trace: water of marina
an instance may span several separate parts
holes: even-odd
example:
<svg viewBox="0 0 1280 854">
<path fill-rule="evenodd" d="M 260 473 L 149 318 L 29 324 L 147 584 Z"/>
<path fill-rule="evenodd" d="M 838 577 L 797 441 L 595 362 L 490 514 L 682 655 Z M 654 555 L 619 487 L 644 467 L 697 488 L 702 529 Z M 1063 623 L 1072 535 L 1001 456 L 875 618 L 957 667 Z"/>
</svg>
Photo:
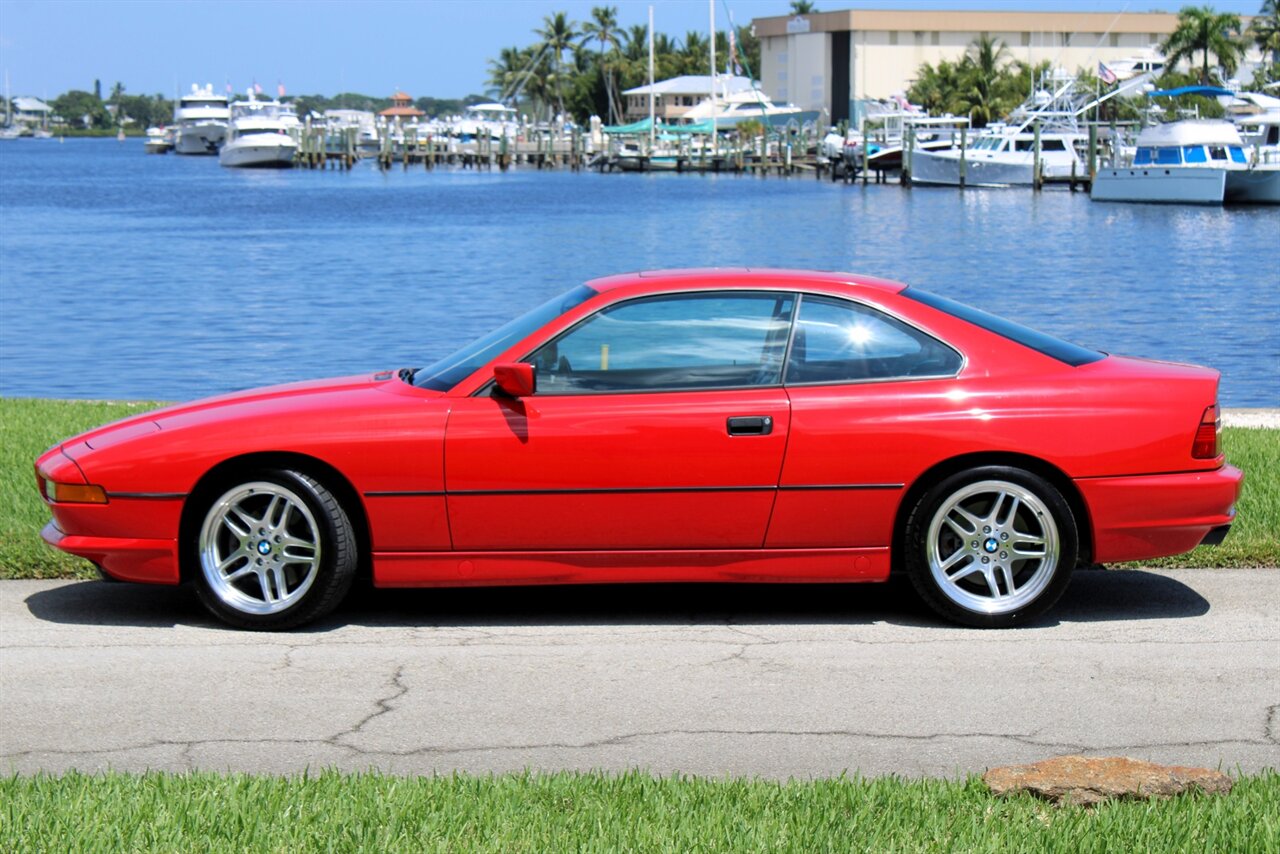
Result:
<svg viewBox="0 0 1280 854">
<path fill-rule="evenodd" d="M 852 270 L 907 281 L 1103 350 L 1211 365 L 1223 371 L 1221 399 L 1228 406 L 1280 406 L 1280 210 L 1096 204 L 1074 193 L 845 186 L 808 179 L 548 172 L 392 171 L 384 175 L 366 163 L 349 172 L 228 170 L 211 158 L 143 155 L 141 140 L 17 140 L 0 145 L 0 396 L 187 399 L 249 386 L 430 362 L 531 305 L 594 276 L 640 268 L 716 265 L 783 266 Z"/>
</svg>

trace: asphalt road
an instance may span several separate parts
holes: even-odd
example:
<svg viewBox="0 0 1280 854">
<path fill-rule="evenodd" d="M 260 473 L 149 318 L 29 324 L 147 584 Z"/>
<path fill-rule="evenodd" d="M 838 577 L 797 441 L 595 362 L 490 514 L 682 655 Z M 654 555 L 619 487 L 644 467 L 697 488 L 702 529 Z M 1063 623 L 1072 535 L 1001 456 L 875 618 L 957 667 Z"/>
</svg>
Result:
<svg viewBox="0 0 1280 854">
<path fill-rule="evenodd" d="M 404 773 L 604 768 L 783 778 L 853 773 L 948 776 L 1068 753 L 1115 755 L 1247 771 L 1280 766 L 1280 571 L 1275 570 L 1081 571 L 1056 611 L 1036 627 L 1009 631 L 965 630 L 937 623 L 902 586 L 677 586 L 366 592 L 321 626 L 280 636 L 221 629 L 202 614 L 191 591 L 95 582 L 0 581 L 0 772 L 159 768 L 288 772 L 332 766 Z"/>
</svg>

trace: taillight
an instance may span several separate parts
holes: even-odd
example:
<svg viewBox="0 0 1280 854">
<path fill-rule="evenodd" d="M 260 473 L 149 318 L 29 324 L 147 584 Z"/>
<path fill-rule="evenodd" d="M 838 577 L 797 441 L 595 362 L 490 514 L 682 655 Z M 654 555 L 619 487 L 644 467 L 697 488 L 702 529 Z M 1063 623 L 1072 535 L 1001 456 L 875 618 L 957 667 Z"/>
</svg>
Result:
<svg viewBox="0 0 1280 854">
<path fill-rule="evenodd" d="M 1192 449 L 1192 457 L 1196 459 L 1213 459 L 1219 455 L 1219 440 L 1221 429 L 1217 404 L 1206 408 L 1196 432 Z"/>
</svg>

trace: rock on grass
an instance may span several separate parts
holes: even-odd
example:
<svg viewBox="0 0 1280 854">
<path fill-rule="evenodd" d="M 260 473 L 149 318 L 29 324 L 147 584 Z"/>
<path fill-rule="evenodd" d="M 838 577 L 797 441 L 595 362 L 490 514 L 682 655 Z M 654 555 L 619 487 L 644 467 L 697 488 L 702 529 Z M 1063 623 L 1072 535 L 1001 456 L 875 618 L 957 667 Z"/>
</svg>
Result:
<svg viewBox="0 0 1280 854">
<path fill-rule="evenodd" d="M 1232 779 L 1223 773 L 1205 768 L 1168 766 L 1122 757 L 1091 758 L 1080 756 L 1063 756 L 1026 765 L 1007 766 L 990 769 L 983 776 L 983 781 L 994 794 L 1003 796 L 1025 791 L 1044 799 L 1060 804 L 1092 805 L 1111 799 L 1145 800 L 1155 798 L 1166 798 L 1194 789 L 1213 794 L 1225 794 L 1231 791 Z"/>
</svg>

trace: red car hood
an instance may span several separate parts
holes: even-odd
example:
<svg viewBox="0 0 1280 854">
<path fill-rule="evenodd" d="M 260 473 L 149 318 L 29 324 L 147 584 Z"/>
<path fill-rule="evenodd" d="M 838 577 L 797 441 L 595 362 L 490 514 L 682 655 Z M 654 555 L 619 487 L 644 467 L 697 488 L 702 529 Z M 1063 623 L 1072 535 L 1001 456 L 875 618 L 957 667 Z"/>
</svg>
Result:
<svg viewBox="0 0 1280 854">
<path fill-rule="evenodd" d="M 206 420 L 250 417 L 259 412 L 265 414 L 293 407 L 306 408 L 303 398 L 342 396 L 376 390 L 380 386 L 393 385 L 404 386 L 392 371 L 300 382 L 250 389 L 168 406 L 111 423 L 66 440 L 62 445 L 62 450 L 74 459 L 91 450 L 98 450 L 135 438 L 166 429 L 194 425 Z M 440 393 L 416 388 L 415 393 L 422 397 L 440 397 Z"/>
</svg>

